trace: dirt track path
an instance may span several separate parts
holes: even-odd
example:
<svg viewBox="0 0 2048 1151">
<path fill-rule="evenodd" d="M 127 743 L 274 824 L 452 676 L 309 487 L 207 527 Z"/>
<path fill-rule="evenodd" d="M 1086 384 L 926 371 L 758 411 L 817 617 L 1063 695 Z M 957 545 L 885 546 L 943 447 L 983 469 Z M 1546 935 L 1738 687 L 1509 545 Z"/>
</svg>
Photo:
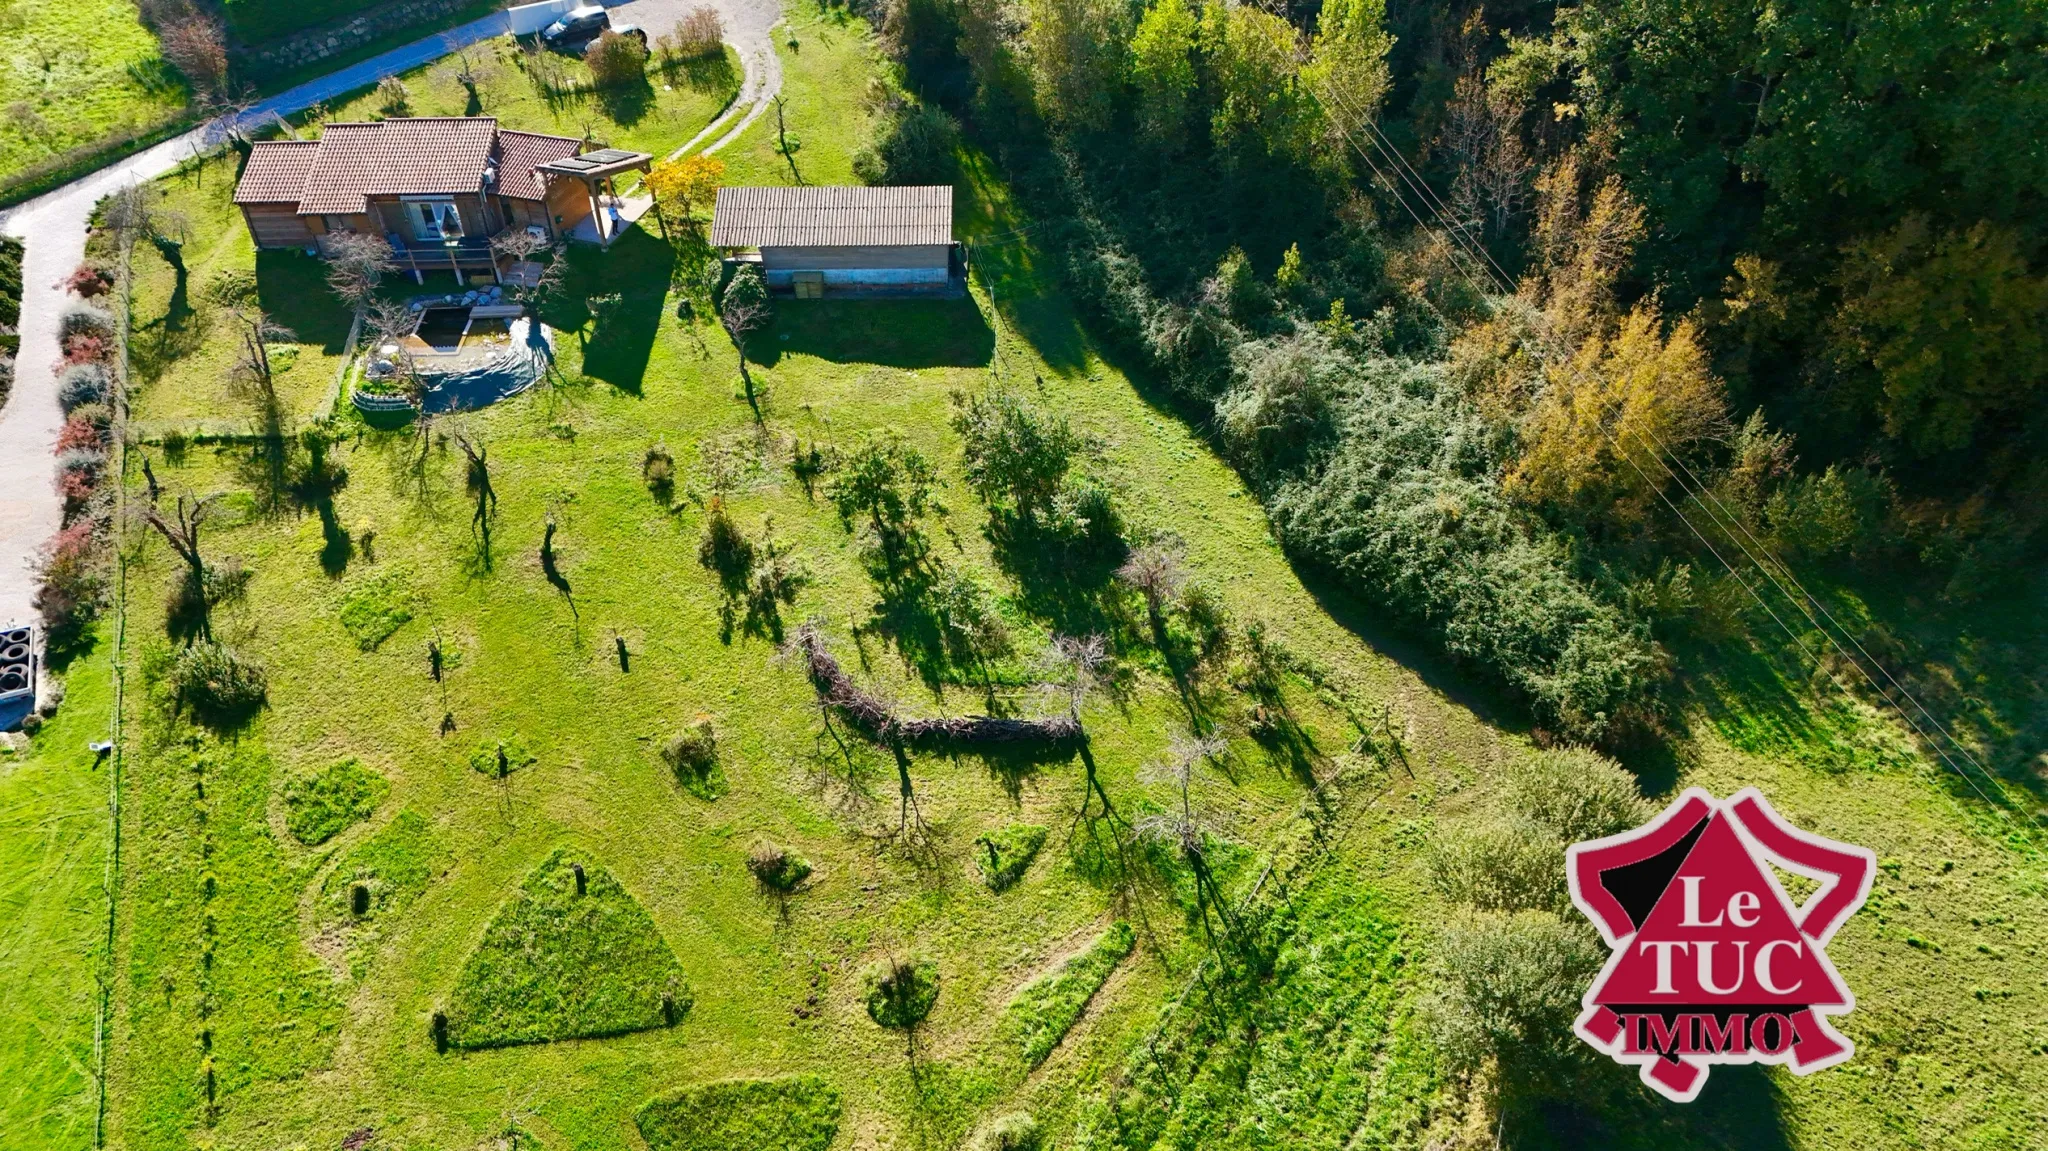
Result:
<svg viewBox="0 0 2048 1151">
<path fill-rule="evenodd" d="M 13 394 L 0 413 L 0 624 L 31 619 L 35 562 L 41 546 L 61 527 L 61 504 L 55 489 L 54 448 L 63 422 L 50 366 L 59 360 L 57 320 L 67 298 L 55 284 L 83 259 L 87 221 L 98 200 L 122 187 L 159 177 L 196 153 L 225 140 L 224 126 L 211 122 L 1 213 L 0 230 L 26 240 L 20 348 Z M 745 76 L 741 93 L 729 110 L 681 151 L 718 132 L 706 152 L 723 147 L 760 116 L 781 88 L 782 75 L 770 31 L 782 18 L 780 0 L 628 0 L 620 16 L 656 35 L 668 30 L 685 11 L 709 3 L 724 18 L 727 40 L 741 56 Z M 384 76 L 416 68 L 465 45 L 505 33 L 504 15 L 496 14 L 336 71 L 255 105 L 245 117 L 247 124 L 263 123 L 372 84 Z"/>
</svg>

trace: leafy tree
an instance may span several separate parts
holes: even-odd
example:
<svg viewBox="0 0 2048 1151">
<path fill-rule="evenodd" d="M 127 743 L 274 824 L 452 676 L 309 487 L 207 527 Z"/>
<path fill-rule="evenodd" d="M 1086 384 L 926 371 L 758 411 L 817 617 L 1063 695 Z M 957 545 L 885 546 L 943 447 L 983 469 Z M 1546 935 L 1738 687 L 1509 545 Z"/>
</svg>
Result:
<svg viewBox="0 0 2048 1151">
<path fill-rule="evenodd" d="M 1068 471 L 1084 443 L 1063 416 L 1043 412 L 1014 390 L 1000 389 L 969 398 L 955 397 L 954 429 L 962 435 L 966 477 L 976 493 L 992 510 L 1014 515 L 1032 525 L 1051 511 L 1067 481 Z"/>
<path fill-rule="evenodd" d="M 1570 363 L 1556 367 L 1523 427 L 1525 447 L 1506 482 L 1509 491 L 1622 520 L 1639 519 L 1648 511 L 1644 504 L 1670 482 L 1666 463 L 1727 429 L 1726 400 L 1719 381 L 1713 377 L 1695 323 L 1681 320 L 1666 337 L 1653 307 L 1632 310 L 1613 334 L 1591 337 Z M 1609 509 L 1616 498 L 1635 501 L 1629 508 Z"/>
<path fill-rule="evenodd" d="M 1314 95 L 1303 85 L 1297 63 L 1297 32 L 1284 18 L 1250 5 L 1210 4 L 1203 9 L 1202 38 L 1213 93 L 1212 136 L 1219 150 L 1228 158 L 1287 157 L 1309 159 L 1323 124 Z"/>
<path fill-rule="evenodd" d="M 940 509 L 934 494 L 940 481 L 931 460 L 892 430 L 880 436 L 870 435 L 836 467 L 827 485 L 827 495 L 849 527 L 861 521 L 889 572 L 898 572 L 922 562 L 926 548 L 916 520 Z"/>
<path fill-rule="evenodd" d="M 1341 137 L 1361 134 L 1375 115 L 1390 83 L 1386 59 L 1393 38 L 1385 31 L 1385 0 L 1325 0 L 1317 17 L 1317 29 L 1307 63 L 1301 74 L 1303 83 L 1318 102 L 1323 118 L 1335 137 L 1329 145 L 1347 166 L 1353 153 Z"/>
<path fill-rule="evenodd" d="M 1031 54 L 1040 110 L 1055 124 L 1093 130 L 1107 125 L 1121 88 L 1129 26 L 1127 5 L 1116 0 L 1026 0 L 1025 40 Z"/>
<path fill-rule="evenodd" d="M 646 176 L 645 184 L 654 201 L 658 220 L 665 236 L 669 234 L 671 221 L 684 228 L 695 228 L 697 211 L 710 205 L 725 175 L 725 162 L 717 157 L 695 155 L 655 164 Z"/>
<path fill-rule="evenodd" d="M 1141 15 L 1130 42 L 1130 77 L 1140 96 L 1139 122 L 1152 138 L 1171 145 L 1184 141 L 1191 98 L 1198 84 L 1195 59 L 1199 23 L 1187 0 L 1154 0 Z"/>
<path fill-rule="evenodd" d="M 1936 231 L 1926 214 L 1914 213 L 1893 229 L 1849 246 L 1841 274 L 1844 300 L 1831 333 L 1834 357 L 1846 367 L 1870 370 L 1880 390 L 1874 402 L 1887 434 L 1920 457 L 1963 448 L 1985 436 L 1989 422 L 2032 412 L 2048 379 L 2048 277 L 2029 273 L 2025 237 L 2014 228 L 1979 221 L 1964 231 Z"/>
</svg>

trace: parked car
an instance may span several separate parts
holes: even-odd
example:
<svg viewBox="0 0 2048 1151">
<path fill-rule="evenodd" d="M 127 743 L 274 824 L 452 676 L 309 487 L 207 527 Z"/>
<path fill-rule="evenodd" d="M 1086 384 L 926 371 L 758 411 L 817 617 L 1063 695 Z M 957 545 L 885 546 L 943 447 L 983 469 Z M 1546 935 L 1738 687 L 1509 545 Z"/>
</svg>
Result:
<svg viewBox="0 0 2048 1151">
<path fill-rule="evenodd" d="M 645 42 L 645 33 L 630 26 L 613 26 L 606 8 L 598 5 L 587 5 L 573 9 L 542 30 L 540 36 L 543 43 L 552 48 L 577 51 L 608 28 L 621 35 L 633 35 Z"/>
</svg>

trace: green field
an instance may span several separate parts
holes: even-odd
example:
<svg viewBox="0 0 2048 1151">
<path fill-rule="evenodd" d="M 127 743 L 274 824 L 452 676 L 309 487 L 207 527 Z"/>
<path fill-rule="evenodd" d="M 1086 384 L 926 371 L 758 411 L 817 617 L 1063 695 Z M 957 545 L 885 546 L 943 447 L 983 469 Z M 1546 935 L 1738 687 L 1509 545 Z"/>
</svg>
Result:
<svg viewBox="0 0 2048 1151">
<path fill-rule="evenodd" d="M 487 410 L 397 429 L 372 428 L 340 404 L 319 485 L 294 439 L 247 441 L 264 426 L 223 380 L 230 353 L 204 287 L 223 272 L 254 272 L 264 306 L 298 333 L 279 419 L 294 432 L 328 415 L 346 316 L 301 257 L 256 257 L 226 201 L 232 169 L 211 162 L 163 182 L 189 227 L 180 272 L 152 247 L 136 252 L 132 499 L 147 458 L 167 500 L 221 492 L 202 550 L 252 573 L 244 593 L 214 609 L 214 634 L 268 669 L 267 706 L 241 727 L 204 727 L 170 695 L 165 612 L 178 561 L 154 533 L 128 528 L 129 732 L 107 1089 L 109 1146 L 150 1147 L 379 1147 L 664 1147 L 959 1148 L 1003 1116 L 1028 1112 L 1054 1148 L 1495 1147 L 1476 1084 L 1448 1074 L 1418 1018 L 1432 949 L 1449 911 L 1427 879 L 1426 853 L 1536 741 L 1523 718 L 1395 627 L 1390 613 L 1287 561 L 1254 495 L 1185 412 L 1096 338 L 1049 275 L 990 158 L 966 151 L 962 231 L 995 239 L 970 299 L 785 301 L 750 345 L 751 403 L 724 333 L 691 302 L 689 256 L 646 232 L 573 255 L 567 290 L 545 315 L 561 333 L 560 378 Z M 1618 1071 L 1573 1106 L 1511 1118 L 1506 1145 L 1712 1148 L 2041 1147 L 2048 1102 L 2048 857 L 2025 818 L 1987 805 L 1877 712 L 1734 646 L 1684 653 L 1685 695 L 1664 742 L 1626 758 L 1654 802 L 1694 783 L 1722 794 L 1755 784 L 1797 825 L 1875 849 L 1879 884 L 1829 950 L 1859 1003 L 1839 1025 L 1860 1047 L 1849 1065 L 1810 1077 L 1719 1068 L 1698 1104 L 1663 1104 Z M 95 949 L 102 935 L 106 775 L 81 751 L 110 710 L 105 648 L 73 668 L 71 697 L 25 758 L 0 760 L 9 923 L 0 998 L 34 1009 L 11 1019 L 1 1141 L 82 1146 L 91 1132 Z M 1225 624 L 1173 607 L 1159 627 L 1102 564 L 1064 563 L 1010 544 L 964 472 L 956 400 L 1001 385 L 1074 422 L 1133 542 L 1173 536 Z M 937 465 L 939 506 L 921 521 L 931 568 L 991 587 L 1011 650 L 977 665 L 951 654 L 917 582 L 894 580 L 797 461 L 811 444 L 847 453 L 893 431 Z M 776 643 L 810 619 L 853 679 L 911 716 L 1058 712 L 1037 653 L 1056 635 L 1106 634 L 1112 654 L 1077 749 L 890 752 L 820 712 L 803 664 Z M 862 93 L 880 58 L 864 24 L 803 9 L 782 47 L 802 178 L 845 182 L 867 126 Z M 1193 771 L 1213 877 L 1243 920 L 1216 926 L 1191 867 L 1100 816 L 1107 798 L 1131 827 L 1181 800 L 1156 767 L 1188 728 L 1215 732 L 1228 750 Z M 786 555 L 801 586 L 743 623 L 701 547 L 714 500 L 761 553 Z M 864 970 L 916 954 L 940 979 L 930 1018 L 905 1033 L 875 1026 L 862 999 Z M 530 102 L 504 59 L 484 109 L 521 128 L 574 129 L 579 115 Z M 771 113 L 727 153 L 730 182 L 788 182 Z M 679 94 L 689 109 L 616 126 L 650 150 L 689 137 L 717 108 L 711 93 Z M 802 855 L 814 871 L 788 893 L 755 881 L 748 853 L 768 842 Z M 722 790 L 663 753 L 708 720 Z M 1254 975 L 1217 959 L 1212 931 L 1256 937 L 1270 965 Z M 484 448 L 496 508 L 480 519 L 458 439 Z M 468 97 L 440 66 L 407 81 L 424 110 Z M 651 487 L 642 471 L 657 446 L 674 459 L 674 491 Z M 243 438 L 166 447 L 170 433 L 232 432 Z M 919 822 L 902 816 L 899 764 L 915 790 Z M 584 299 L 619 294 L 595 319 Z M 1204 633 L 1230 645 L 1198 659 Z"/>
<path fill-rule="evenodd" d="M 0 119 L 0 182 L 31 167 L 110 137 L 141 132 L 183 113 L 187 95 L 184 82 L 159 56 L 155 37 L 140 24 L 132 0 L 88 0 L 75 4 L 53 5 L 17 1 L 0 7 Z"/>
<path fill-rule="evenodd" d="M 88 743 L 108 738 L 114 700 L 109 662 L 103 655 L 73 664 L 66 677 L 67 697 L 60 714 L 25 747 L 0 750 L 0 923 L 0 978 L 8 1008 L 0 1017 L 0 1116 L 0 1148 L 90 1147 L 95 1127 L 95 1027 L 100 1004 L 100 976 L 106 953 L 110 765 L 86 748 Z"/>
</svg>

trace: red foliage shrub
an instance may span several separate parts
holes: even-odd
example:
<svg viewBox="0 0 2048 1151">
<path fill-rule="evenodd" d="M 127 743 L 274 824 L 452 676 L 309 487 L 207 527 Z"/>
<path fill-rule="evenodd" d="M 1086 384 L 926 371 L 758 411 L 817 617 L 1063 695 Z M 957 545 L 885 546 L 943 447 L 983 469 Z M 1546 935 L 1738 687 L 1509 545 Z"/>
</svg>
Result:
<svg viewBox="0 0 2048 1151">
<path fill-rule="evenodd" d="M 106 271 L 88 262 L 80 264 L 59 286 L 86 299 L 96 298 L 112 288 L 111 279 Z"/>
<path fill-rule="evenodd" d="M 83 506 L 93 493 L 96 477 L 92 472 L 79 470 L 59 473 L 57 487 L 60 495 L 70 511 L 74 511 Z"/>
<path fill-rule="evenodd" d="M 60 454 L 70 449 L 77 448 L 103 452 L 105 444 L 101 431 L 89 418 L 74 414 L 63 427 L 54 451 Z"/>
<path fill-rule="evenodd" d="M 38 587 L 34 599 L 53 656 L 75 651 L 86 637 L 98 608 L 104 582 L 96 553 L 94 527 L 90 521 L 81 521 L 61 530 L 45 544 L 40 558 Z"/>
<path fill-rule="evenodd" d="M 75 364 L 94 362 L 105 362 L 111 357 L 112 349 L 111 342 L 103 336 L 87 333 L 77 333 L 63 338 L 64 358 L 56 370 L 61 371 L 63 367 Z"/>
</svg>

